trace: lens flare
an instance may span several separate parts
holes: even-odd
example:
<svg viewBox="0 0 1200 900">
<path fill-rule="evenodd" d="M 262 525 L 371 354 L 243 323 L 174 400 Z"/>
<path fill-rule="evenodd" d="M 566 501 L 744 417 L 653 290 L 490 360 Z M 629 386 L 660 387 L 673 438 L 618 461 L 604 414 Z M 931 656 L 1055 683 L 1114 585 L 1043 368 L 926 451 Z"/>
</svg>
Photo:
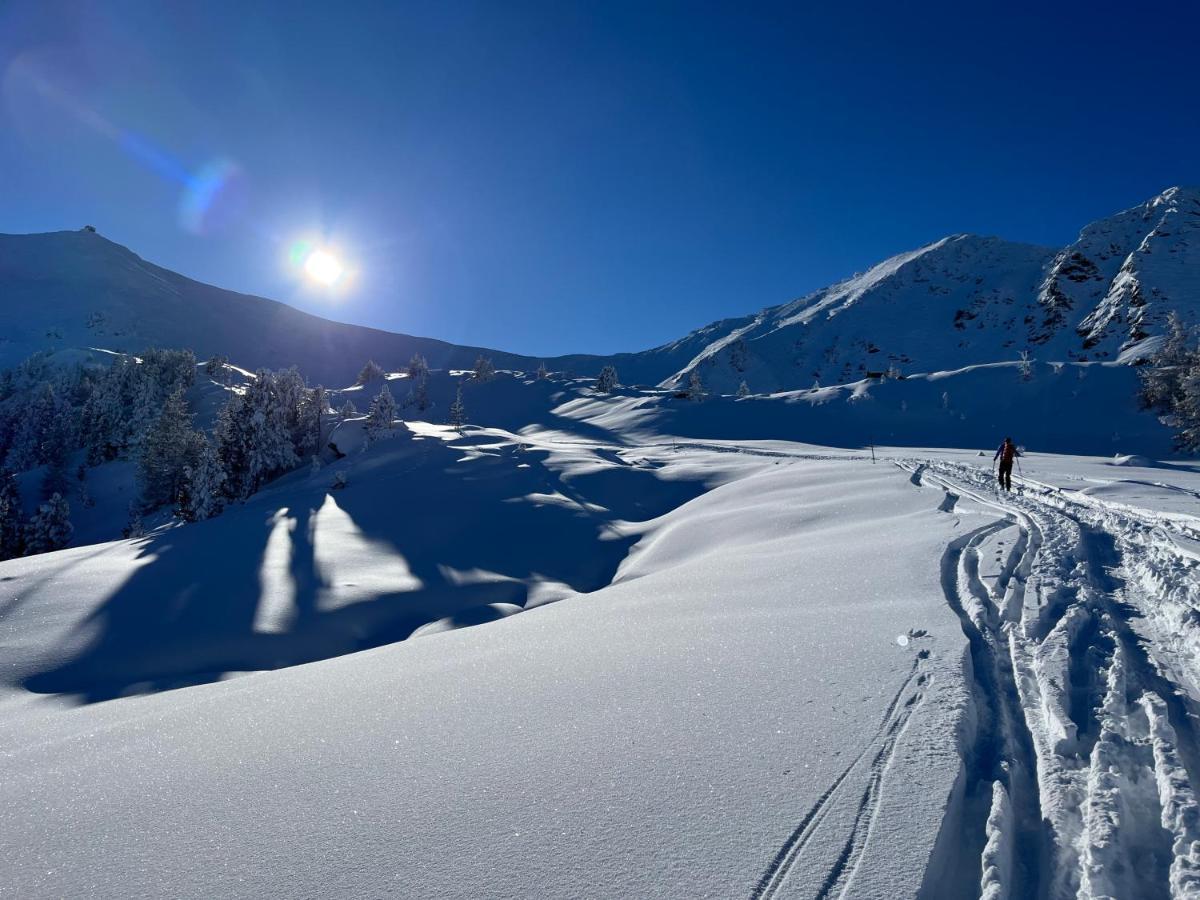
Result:
<svg viewBox="0 0 1200 900">
<path fill-rule="evenodd" d="M 201 235 L 213 233 L 238 217 L 243 207 L 244 181 L 242 170 L 237 164 L 227 159 L 217 159 L 203 166 L 194 174 L 183 179 L 184 187 L 179 202 L 179 220 L 184 229 L 193 234 Z"/>
</svg>

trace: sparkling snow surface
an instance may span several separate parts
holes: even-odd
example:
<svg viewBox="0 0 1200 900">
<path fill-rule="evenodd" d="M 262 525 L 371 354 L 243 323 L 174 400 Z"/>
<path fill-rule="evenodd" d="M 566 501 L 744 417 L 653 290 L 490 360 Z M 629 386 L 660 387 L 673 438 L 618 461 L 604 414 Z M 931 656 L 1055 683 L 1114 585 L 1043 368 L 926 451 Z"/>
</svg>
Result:
<svg viewBox="0 0 1200 900">
<path fill-rule="evenodd" d="M 1120 896 L 1121 877 L 1190 889 L 1195 745 L 1179 714 L 1196 700 L 1195 559 L 1184 552 L 1198 522 L 1177 500 L 1199 477 L 1185 467 L 1138 469 L 1092 458 L 1028 455 L 1019 495 L 996 497 L 983 459 L 964 451 L 838 451 L 786 443 L 658 441 L 630 448 L 567 438 L 560 432 L 455 431 L 416 423 L 342 461 L 349 487 L 329 492 L 333 466 L 288 477 L 245 506 L 201 525 L 0 564 L 0 627 L 7 665 L 0 709 L 0 843 L 13 896 L 742 896 L 953 897 L 1049 890 L 1053 896 Z M 1140 604 L 1173 564 L 1175 582 L 1153 618 L 1119 620 L 1113 597 Z M 1126 541 L 1150 541 L 1140 561 L 1098 560 L 1091 576 L 1072 566 L 1081 543 L 1120 555 Z M 1143 519 L 1174 535 L 1160 541 L 1144 532 Z M 1128 782 L 1116 799 L 1096 778 Z"/>
</svg>

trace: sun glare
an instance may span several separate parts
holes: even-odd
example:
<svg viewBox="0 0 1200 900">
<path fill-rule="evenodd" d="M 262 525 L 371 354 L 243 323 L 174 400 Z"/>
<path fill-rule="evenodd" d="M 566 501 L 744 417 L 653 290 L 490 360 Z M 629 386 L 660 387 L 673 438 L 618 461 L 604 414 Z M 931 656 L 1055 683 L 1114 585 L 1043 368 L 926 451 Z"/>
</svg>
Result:
<svg viewBox="0 0 1200 900">
<path fill-rule="evenodd" d="M 344 268 L 341 262 L 332 254 L 324 250 L 317 249 L 311 252 L 304 261 L 304 271 L 311 279 L 323 285 L 333 285 L 341 278 Z"/>
</svg>

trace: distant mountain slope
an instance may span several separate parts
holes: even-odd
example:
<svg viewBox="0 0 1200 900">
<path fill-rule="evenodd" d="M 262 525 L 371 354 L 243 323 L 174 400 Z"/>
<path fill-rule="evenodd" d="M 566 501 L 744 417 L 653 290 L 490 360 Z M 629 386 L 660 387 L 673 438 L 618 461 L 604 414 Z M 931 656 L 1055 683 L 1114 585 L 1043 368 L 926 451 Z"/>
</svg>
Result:
<svg viewBox="0 0 1200 900">
<path fill-rule="evenodd" d="M 1200 189 L 1171 188 L 1145 203 L 1085 227 L 1076 243 L 1059 250 L 970 235 L 955 235 L 882 262 L 863 273 L 796 300 L 749 315 L 714 322 L 675 341 L 650 350 L 609 356 L 573 355 L 545 359 L 552 369 L 594 376 L 604 364 L 614 363 L 624 384 L 682 385 L 696 369 L 709 390 L 732 393 L 744 379 L 756 394 L 853 381 L 873 371 L 929 372 L 1017 359 L 1023 351 L 1042 361 L 1133 361 L 1143 354 L 1173 308 L 1200 319 Z M 88 231 L 37 235 L 0 236 L 0 292 L 7 315 L 0 324 L 0 365 L 10 365 L 37 349 L 88 346 L 136 350 L 152 345 L 192 348 L 200 358 L 219 352 L 247 366 L 300 366 L 313 382 L 348 384 L 368 357 L 394 370 L 418 351 L 436 368 L 467 368 L 483 352 L 502 368 L 532 370 L 541 359 L 333 322 L 274 301 L 205 285 L 145 262 L 128 250 Z"/>
<path fill-rule="evenodd" d="M 5 313 L 0 320 L 0 365 L 11 365 L 35 351 L 47 348 L 94 346 L 135 352 L 150 346 L 192 348 L 201 359 L 218 352 L 248 366 L 277 368 L 298 364 L 311 381 L 336 385 L 350 383 L 368 357 L 392 369 L 402 366 L 414 352 L 421 352 L 434 367 L 470 367 L 480 352 L 492 356 L 498 367 L 524 369 L 537 367 L 538 359 L 329 321 L 272 300 L 212 287 L 150 264 L 127 249 L 90 232 L 59 232 L 47 234 L 0 236 L 0 295 Z"/>
<path fill-rule="evenodd" d="M 1075 243 L 1059 251 L 979 236 L 956 235 L 882 262 L 871 270 L 787 304 L 765 309 L 740 328 L 725 330 L 668 381 L 681 385 L 695 369 L 712 390 L 730 392 L 744 379 L 755 392 L 808 387 L 815 381 L 843 383 L 894 366 L 905 372 L 927 372 L 1016 359 L 1023 350 L 1040 360 L 1133 361 L 1145 350 L 1147 340 L 1160 333 L 1168 312 L 1175 308 L 1195 322 L 1200 314 L 1200 190 L 1172 188 L 1143 204 L 1087 226 Z"/>
</svg>

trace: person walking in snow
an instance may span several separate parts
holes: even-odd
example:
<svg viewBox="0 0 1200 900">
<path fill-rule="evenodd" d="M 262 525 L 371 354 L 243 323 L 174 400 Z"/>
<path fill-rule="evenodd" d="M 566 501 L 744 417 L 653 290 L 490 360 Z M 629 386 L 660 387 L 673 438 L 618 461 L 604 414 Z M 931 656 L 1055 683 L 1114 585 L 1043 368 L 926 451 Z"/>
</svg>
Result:
<svg viewBox="0 0 1200 900">
<path fill-rule="evenodd" d="M 1010 492 L 1012 488 L 1011 474 L 1016 457 L 1020 454 L 1011 437 L 1006 437 L 995 453 L 993 461 L 999 460 L 998 480 L 1000 487 Z"/>
</svg>

